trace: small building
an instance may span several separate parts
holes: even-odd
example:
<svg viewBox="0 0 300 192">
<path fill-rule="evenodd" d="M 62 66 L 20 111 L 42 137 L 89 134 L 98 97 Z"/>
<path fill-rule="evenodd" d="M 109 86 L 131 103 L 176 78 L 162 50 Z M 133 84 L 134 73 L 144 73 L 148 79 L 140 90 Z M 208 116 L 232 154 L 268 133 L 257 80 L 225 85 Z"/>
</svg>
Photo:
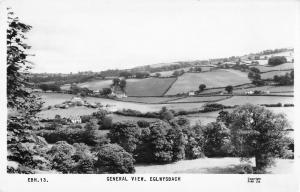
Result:
<svg viewBox="0 0 300 192">
<path fill-rule="evenodd" d="M 249 91 L 245 92 L 245 94 L 250 95 L 254 94 L 254 91 Z"/>
<path fill-rule="evenodd" d="M 76 116 L 72 116 L 71 118 L 70 116 L 70 120 L 73 124 L 77 124 L 82 123 L 82 121 L 80 117 Z"/>
<path fill-rule="evenodd" d="M 110 95 L 117 98 L 126 98 L 127 96 L 124 90 L 121 89 L 120 86 L 114 86 L 112 89 L 112 93 Z"/>
<path fill-rule="evenodd" d="M 188 94 L 190 96 L 195 96 L 195 91 L 189 91 Z"/>
<path fill-rule="evenodd" d="M 34 89 L 31 91 L 36 92 L 43 92 L 42 89 Z"/>
</svg>

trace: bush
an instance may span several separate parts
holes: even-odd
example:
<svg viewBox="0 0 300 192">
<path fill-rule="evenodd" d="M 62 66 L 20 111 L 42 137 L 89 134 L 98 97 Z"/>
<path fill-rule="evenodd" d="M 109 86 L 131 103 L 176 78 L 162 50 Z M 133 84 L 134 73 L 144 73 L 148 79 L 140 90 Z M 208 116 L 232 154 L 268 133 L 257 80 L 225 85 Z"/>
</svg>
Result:
<svg viewBox="0 0 300 192">
<path fill-rule="evenodd" d="M 45 138 L 48 143 L 55 143 L 59 141 L 66 141 L 71 144 L 76 143 L 84 143 L 88 145 L 95 145 L 97 142 L 97 140 L 95 132 L 97 128 L 94 124 L 88 123 L 85 127 L 84 129 L 78 128 L 72 128 L 74 129 L 66 128 L 61 128 L 54 130 L 47 130 L 39 131 L 37 134 Z"/>
<path fill-rule="evenodd" d="M 254 172 L 253 167 L 249 164 L 245 164 L 247 165 L 243 165 L 241 168 L 240 172 L 238 173 L 243 174 L 253 174 Z"/>
<path fill-rule="evenodd" d="M 75 150 L 73 146 L 64 141 L 60 141 L 56 143 L 55 143 L 48 152 L 49 156 L 51 157 L 52 163 L 52 169 L 58 170 L 59 171 L 63 173 L 71 173 L 74 166 L 75 166 L 75 162 L 72 158 L 72 156 L 75 152 Z"/>
<path fill-rule="evenodd" d="M 138 119 L 137 124 L 140 128 L 145 128 L 150 126 L 150 123 L 148 121 L 144 120 L 139 120 Z"/>
<path fill-rule="evenodd" d="M 98 150 L 97 156 L 97 160 L 95 164 L 96 172 L 99 173 L 134 173 L 135 171 L 134 164 L 133 166 L 134 160 L 132 156 L 132 155 L 127 152 L 120 146 L 116 144 L 108 144 L 101 146 Z"/>
<path fill-rule="evenodd" d="M 268 65 L 274 66 L 282 64 L 287 62 L 287 61 L 286 57 L 282 56 L 275 56 L 268 59 Z"/>
<path fill-rule="evenodd" d="M 112 117 L 111 117 L 105 116 L 107 117 L 104 117 L 102 122 L 102 126 L 100 126 L 101 129 L 106 130 L 111 129 L 113 122 L 112 121 Z"/>
</svg>

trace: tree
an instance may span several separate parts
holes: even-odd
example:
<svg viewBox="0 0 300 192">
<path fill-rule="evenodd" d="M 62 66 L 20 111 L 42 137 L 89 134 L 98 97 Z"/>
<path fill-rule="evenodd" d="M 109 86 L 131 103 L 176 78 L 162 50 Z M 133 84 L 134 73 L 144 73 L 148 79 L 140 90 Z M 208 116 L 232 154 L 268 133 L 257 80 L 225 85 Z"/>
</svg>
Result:
<svg viewBox="0 0 300 192">
<path fill-rule="evenodd" d="M 232 150 L 232 147 L 230 141 L 230 132 L 229 130 L 223 123 L 219 122 L 212 122 L 205 126 L 202 133 L 204 138 L 204 154 L 208 156 L 208 157 L 219 156 L 223 156 L 223 157 L 230 154 Z"/>
<path fill-rule="evenodd" d="M 120 72 L 119 76 L 121 77 L 128 78 L 133 76 L 133 74 L 131 72 L 127 71 L 123 71 L 121 72 Z"/>
<path fill-rule="evenodd" d="M 28 79 L 28 74 L 32 64 L 28 60 L 29 55 L 27 52 L 31 47 L 25 43 L 26 34 L 32 27 L 19 21 L 19 18 L 14 16 L 13 12 L 9 8 L 8 11 L 7 47 L 7 48 L 7 107 L 15 111 L 15 113 L 9 113 L 7 123 L 7 140 L 8 160 L 16 161 L 19 165 L 17 169 L 13 168 L 9 168 L 7 172 L 33 173 L 33 170 L 42 167 L 44 167 L 49 163 L 43 152 L 46 146 L 46 142 L 43 142 L 42 139 L 34 134 L 32 130 L 37 129 L 36 113 L 40 111 L 42 105 L 41 98 L 38 97 L 31 92 L 30 85 Z M 22 166 L 25 169 L 21 169 Z"/>
<path fill-rule="evenodd" d="M 230 86 L 226 86 L 225 89 L 228 93 L 232 93 L 233 90 L 233 86 L 229 85 Z"/>
<path fill-rule="evenodd" d="M 256 170 L 264 170 L 268 166 L 272 165 L 273 159 L 283 153 L 285 149 L 285 138 L 287 133 L 286 130 L 289 126 L 286 117 L 282 114 L 276 114 L 269 110 L 263 107 L 249 104 L 245 104 L 247 105 L 240 106 L 231 113 L 232 118 L 232 122 L 229 127 L 231 131 L 233 145 L 235 146 L 235 151 L 240 157 L 244 158 L 248 158 L 255 157 L 256 165 Z"/>
<path fill-rule="evenodd" d="M 161 77 L 161 73 L 155 73 L 156 78 L 157 77 Z"/>
<path fill-rule="evenodd" d="M 268 65 L 274 66 L 282 64 L 287 62 L 287 61 L 286 57 L 282 56 L 275 56 L 268 59 Z"/>
<path fill-rule="evenodd" d="M 112 86 L 118 86 L 120 83 L 120 79 L 119 78 L 115 78 L 114 77 Z"/>
<path fill-rule="evenodd" d="M 141 133 L 140 130 L 135 123 L 128 121 L 124 122 L 119 122 L 113 125 L 110 131 L 109 136 L 109 137 L 112 142 L 112 143 L 116 143 L 125 149 L 127 152 L 132 153 L 134 152 L 136 148 L 139 141 L 139 137 Z"/>
<path fill-rule="evenodd" d="M 124 79 L 122 79 L 119 84 L 120 87 L 122 91 L 124 91 L 126 87 L 126 80 Z"/>
<path fill-rule="evenodd" d="M 106 96 L 111 94 L 112 92 L 111 88 L 103 88 L 102 91 L 102 95 L 105 95 Z"/>
<path fill-rule="evenodd" d="M 206 87 L 206 85 L 204 84 L 200 84 L 199 87 L 199 91 L 202 92 Z"/>
<path fill-rule="evenodd" d="M 180 75 L 180 71 L 177 71 L 177 70 L 173 72 L 172 75 L 175 76 L 179 76 Z"/>
<path fill-rule="evenodd" d="M 134 160 L 132 156 L 132 155 L 127 152 L 120 146 L 116 144 L 106 144 L 99 147 L 97 153 L 97 157 L 98 159 L 95 164 L 96 172 L 99 173 L 134 173 L 135 171 L 134 164 Z"/>
</svg>

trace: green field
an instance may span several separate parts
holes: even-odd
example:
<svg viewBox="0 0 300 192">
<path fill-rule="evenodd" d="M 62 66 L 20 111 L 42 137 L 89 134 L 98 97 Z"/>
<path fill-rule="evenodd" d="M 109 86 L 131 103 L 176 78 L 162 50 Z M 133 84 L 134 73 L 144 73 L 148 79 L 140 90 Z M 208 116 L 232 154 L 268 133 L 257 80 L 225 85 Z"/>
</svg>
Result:
<svg viewBox="0 0 300 192">
<path fill-rule="evenodd" d="M 270 72 L 262 73 L 261 76 L 262 79 L 273 79 L 273 78 L 275 75 L 280 76 L 282 76 L 286 74 L 286 73 L 290 73 L 292 71 L 272 71 Z"/>
<path fill-rule="evenodd" d="M 234 97 L 224 100 L 217 102 L 224 105 L 234 106 L 232 105 L 242 105 L 247 103 L 254 104 L 276 104 L 280 102 L 280 103 L 285 104 L 289 104 L 294 103 L 294 99 L 293 97 L 289 97 L 271 96 L 234 96 Z"/>
<path fill-rule="evenodd" d="M 137 81 L 131 82 L 127 82 L 126 92 L 128 96 L 162 96 L 166 91 L 172 84 L 176 79 L 177 78 L 148 78 L 144 79 L 141 79 Z"/>
<path fill-rule="evenodd" d="M 203 158 L 191 160 L 182 160 L 174 163 L 161 165 L 137 165 L 135 168 L 137 174 L 178 174 L 182 173 L 187 174 L 185 173 L 196 174 L 238 174 L 242 168 L 241 164 L 242 165 L 247 163 L 245 162 L 241 163 L 240 158 L 234 157 L 225 157 L 221 158 Z M 276 174 L 290 174 L 295 173 L 295 163 L 293 159 L 276 159 L 276 165 L 268 168 L 265 170 L 269 173 Z M 254 167 L 255 162 L 253 158 L 249 160 Z"/>
<path fill-rule="evenodd" d="M 187 97 L 180 99 L 173 100 L 168 102 L 171 103 L 185 103 L 196 102 L 194 103 L 201 102 L 211 102 L 218 101 L 220 100 L 230 98 L 227 96 L 196 96 L 192 97 Z"/>
<path fill-rule="evenodd" d="M 230 70 L 220 69 L 222 70 L 217 70 L 209 72 L 201 73 L 186 73 L 179 77 L 177 81 L 175 82 L 171 88 L 166 94 L 167 95 L 175 95 L 179 93 L 185 93 L 191 91 L 197 91 L 200 84 L 205 84 L 207 88 L 220 87 L 225 87 L 229 85 L 233 86 L 248 83 L 250 83 L 249 78 L 248 80 L 247 74 L 240 71 L 234 70 Z"/>
<path fill-rule="evenodd" d="M 268 91 L 271 93 L 269 94 L 278 93 L 286 93 L 293 94 L 294 88 L 293 86 L 260 86 L 262 87 L 257 87 L 241 89 L 235 89 L 234 88 L 233 93 L 244 93 L 250 91 L 258 90 L 263 91 Z"/>
<path fill-rule="evenodd" d="M 128 97 L 124 98 L 118 99 L 125 102 L 132 102 L 145 103 L 152 104 L 165 103 L 169 101 L 180 99 L 182 97 Z"/>
<path fill-rule="evenodd" d="M 262 72 L 264 72 L 276 70 L 287 70 L 292 69 L 290 70 L 294 69 L 294 64 L 292 63 L 285 63 L 280 65 L 274 66 L 265 65 L 259 66 L 252 66 L 256 68 L 257 68 Z"/>
<path fill-rule="evenodd" d="M 173 76 L 171 75 L 175 72 L 173 71 L 179 71 L 184 70 L 186 72 L 191 68 L 189 67 L 185 67 L 187 68 L 182 68 L 174 70 L 167 71 L 163 71 L 159 72 L 151 73 L 151 76 L 155 76 L 157 74 L 155 73 L 160 73 L 161 75 L 161 77 L 168 77 Z"/>
<path fill-rule="evenodd" d="M 92 114 L 92 113 L 97 111 L 97 109 L 94 109 L 85 107 L 81 106 L 83 107 L 74 107 L 66 109 L 63 109 L 55 108 L 48 110 L 44 110 L 38 113 L 38 116 L 42 118 L 54 119 L 55 115 L 59 115 L 63 118 L 64 117 L 66 118 L 74 116 L 79 116 Z"/>
<path fill-rule="evenodd" d="M 78 84 L 78 86 L 84 88 L 84 87 L 87 88 L 91 90 L 102 90 L 104 88 L 109 88 L 112 83 L 112 80 L 94 80 L 96 81 L 91 81 L 83 83 Z"/>
</svg>

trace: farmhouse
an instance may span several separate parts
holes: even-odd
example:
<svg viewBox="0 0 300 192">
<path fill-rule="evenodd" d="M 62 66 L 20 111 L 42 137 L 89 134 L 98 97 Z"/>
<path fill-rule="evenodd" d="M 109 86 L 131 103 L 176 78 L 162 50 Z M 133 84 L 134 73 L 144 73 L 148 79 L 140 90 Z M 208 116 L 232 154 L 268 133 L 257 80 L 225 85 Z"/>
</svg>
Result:
<svg viewBox="0 0 300 192">
<path fill-rule="evenodd" d="M 75 103 L 73 104 L 80 106 L 84 105 L 84 103 L 85 103 L 83 99 L 79 97 L 74 97 L 71 99 L 71 103 Z"/>
<path fill-rule="evenodd" d="M 195 92 L 193 91 L 191 91 L 187 93 L 189 94 L 187 95 L 191 96 L 195 96 Z"/>
<path fill-rule="evenodd" d="M 74 124 L 78 124 L 82 122 L 80 117 L 76 116 L 72 116 L 71 118 L 70 116 L 70 121 Z"/>
<path fill-rule="evenodd" d="M 112 93 L 110 95 L 117 98 L 126 98 L 127 96 L 125 92 L 126 91 L 124 91 L 119 87 L 121 86 L 113 86 L 112 89 Z"/>
</svg>

